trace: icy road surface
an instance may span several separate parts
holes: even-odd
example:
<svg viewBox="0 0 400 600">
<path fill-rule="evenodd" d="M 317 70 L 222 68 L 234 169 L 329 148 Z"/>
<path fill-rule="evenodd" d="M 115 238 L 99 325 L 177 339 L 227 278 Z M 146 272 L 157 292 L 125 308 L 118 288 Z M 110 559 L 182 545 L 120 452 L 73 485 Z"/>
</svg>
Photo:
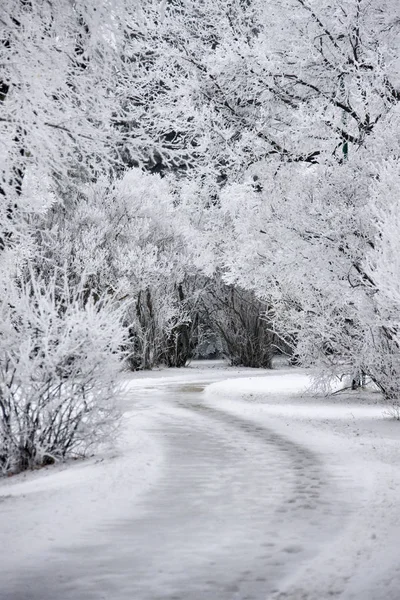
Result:
<svg viewBox="0 0 400 600">
<path fill-rule="evenodd" d="M 304 386 L 306 378 L 301 375 L 257 373 L 257 377 L 213 384 L 203 393 L 206 383 L 250 373 L 211 369 L 190 369 L 158 378 L 141 376 L 128 381 L 125 427 L 119 451 L 102 459 L 16 477 L 0 484 L 0 599 L 7 600 L 239 600 L 352 598 L 362 600 L 389 600 L 391 585 L 377 588 L 375 579 L 366 586 L 371 571 L 365 551 L 378 536 L 367 513 L 375 499 L 374 467 L 369 470 L 353 445 L 346 443 L 343 431 L 357 407 L 314 407 L 317 424 L 307 425 L 303 400 L 292 400 Z M 361 564 L 368 567 L 356 583 Z"/>
</svg>

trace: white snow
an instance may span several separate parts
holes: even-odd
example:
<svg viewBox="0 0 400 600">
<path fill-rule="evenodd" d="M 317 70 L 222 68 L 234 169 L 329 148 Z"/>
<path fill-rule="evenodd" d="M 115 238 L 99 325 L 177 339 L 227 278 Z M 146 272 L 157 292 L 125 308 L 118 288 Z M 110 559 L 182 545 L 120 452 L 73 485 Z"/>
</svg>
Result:
<svg viewBox="0 0 400 600">
<path fill-rule="evenodd" d="M 344 520 L 329 544 L 323 543 L 315 556 L 288 575 L 272 598 L 317 600 L 330 597 L 359 600 L 398 600 L 400 587 L 400 566 L 398 550 L 398 541 L 400 534 L 400 508 L 398 502 L 400 490 L 400 474 L 398 468 L 398 460 L 400 449 L 400 423 L 389 416 L 390 408 L 382 403 L 380 395 L 372 392 L 348 392 L 316 398 L 310 392 L 311 379 L 304 373 L 287 371 L 271 374 L 259 379 L 245 378 L 215 383 L 207 387 L 204 394 L 208 403 L 231 414 L 271 428 L 303 447 L 309 448 L 321 458 L 332 479 L 338 483 L 337 503 L 347 500 L 352 504 L 350 517 Z"/>
<path fill-rule="evenodd" d="M 378 394 L 370 392 L 344 392 L 325 397 L 312 397 L 309 376 L 298 368 L 273 371 L 229 368 L 219 363 L 195 363 L 186 369 L 161 370 L 124 376 L 126 417 L 118 447 L 88 460 L 11 477 L 0 482 L 0 587 L 4 600 L 145 600 L 181 598 L 197 600 L 243 600 L 247 597 L 257 600 L 322 600 L 333 596 L 345 600 L 399 600 L 400 566 L 398 559 L 400 474 L 398 468 L 400 423 L 389 418 Z"/>
<path fill-rule="evenodd" d="M 151 423 L 145 414 L 131 413 L 125 414 L 125 425 L 116 448 L 107 450 L 100 456 L 43 469 L 33 472 L 27 472 L 0 481 L 0 560 L 1 568 L 0 589 L 5 589 L 8 582 L 22 566 L 26 570 L 37 568 L 37 564 L 49 559 L 58 547 L 70 547 L 77 543 L 98 543 L 102 537 L 101 527 L 109 520 L 119 518 L 127 508 L 133 506 L 155 482 L 160 474 L 163 461 L 163 452 L 158 438 L 150 433 Z"/>
</svg>

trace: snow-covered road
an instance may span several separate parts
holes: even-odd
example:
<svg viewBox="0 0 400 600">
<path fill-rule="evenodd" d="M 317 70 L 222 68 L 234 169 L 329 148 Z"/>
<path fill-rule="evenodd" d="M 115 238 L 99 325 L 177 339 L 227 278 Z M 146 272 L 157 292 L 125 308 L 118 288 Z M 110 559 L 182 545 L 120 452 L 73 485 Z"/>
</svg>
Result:
<svg viewBox="0 0 400 600">
<path fill-rule="evenodd" d="M 392 482 L 393 498 L 398 491 L 399 478 L 391 465 L 392 454 L 371 425 L 373 418 L 382 425 L 381 408 L 371 406 L 355 420 L 356 405 L 313 405 L 294 394 L 304 387 L 304 375 L 252 373 L 252 378 L 216 383 L 203 392 L 205 383 L 251 374 L 245 371 L 197 368 L 161 377 L 138 376 L 128 381 L 126 400 L 127 417 L 120 449 L 117 453 L 60 470 L 50 469 L 3 482 L 0 488 L 1 545 L 0 552 L 0 600 L 239 600 L 352 598 L 362 600 L 387 600 L 397 598 L 394 549 L 400 511 L 383 510 L 392 497 L 390 489 L 377 489 Z M 399 448 L 395 434 L 392 438 L 393 451 Z M 370 439 L 376 447 L 371 457 Z"/>
</svg>

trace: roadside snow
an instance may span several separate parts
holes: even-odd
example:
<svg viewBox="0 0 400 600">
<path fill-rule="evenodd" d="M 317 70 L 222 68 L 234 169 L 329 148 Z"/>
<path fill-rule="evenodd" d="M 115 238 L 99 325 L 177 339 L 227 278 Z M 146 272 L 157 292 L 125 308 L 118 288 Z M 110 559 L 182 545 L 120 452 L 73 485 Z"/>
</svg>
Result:
<svg viewBox="0 0 400 600">
<path fill-rule="evenodd" d="M 125 415 L 125 420 L 118 445 L 113 450 L 109 449 L 102 454 L 84 461 L 78 461 L 46 468 L 33 472 L 27 472 L 0 481 L 0 562 L 1 566 L 0 589 L 6 589 L 8 580 L 14 577 L 16 568 L 23 568 L 25 573 L 36 569 L 38 560 L 43 564 L 58 548 L 72 546 L 78 543 L 93 544 L 99 543 L 102 537 L 101 526 L 121 515 L 127 507 L 131 508 L 155 483 L 161 474 L 164 455 L 159 439 L 151 432 L 152 422 L 147 415 L 130 412 Z"/>
<path fill-rule="evenodd" d="M 389 409 L 382 405 L 380 395 L 372 392 L 356 393 L 350 393 L 340 392 L 340 383 L 332 387 L 332 392 L 336 391 L 338 393 L 325 396 L 316 397 L 312 387 L 312 377 L 306 373 L 287 370 L 276 371 L 258 378 L 250 377 L 227 380 L 209 385 L 205 391 L 206 398 L 217 397 L 223 400 L 240 400 L 252 403 L 268 404 L 268 414 L 277 416 L 298 417 L 317 419 L 331 418 L 340 419 L 376 417 L 380 420 Z"/>
<path fill-rule="evenodd" d="M 206 388 L 204 395 L 206 403 L 225 412 L 269 427 L 300 445 L 310 449 L 323 459 L 332 480 L 340 481 L 343 496 L 354 501 L 354 511 L 345 526 L 328 545 L 324 545 L 318 555 L 294 571 L 270 598 L 281 600 L 318 600 L 333 597 L 343 600 L 397 600 L 400 596 L 400 557 L 398 549 L 398 540 L 400 536 L 400 476 L 398 465 L 400 450 L 400 423 L 391 417 L 379 394 L 371 392 L 346 392 L 317 398 L 310 393 L 310 379 L 305 373 L 282 370 L 259 379 L 245 378 L 214 383 Z"/>
</svg>

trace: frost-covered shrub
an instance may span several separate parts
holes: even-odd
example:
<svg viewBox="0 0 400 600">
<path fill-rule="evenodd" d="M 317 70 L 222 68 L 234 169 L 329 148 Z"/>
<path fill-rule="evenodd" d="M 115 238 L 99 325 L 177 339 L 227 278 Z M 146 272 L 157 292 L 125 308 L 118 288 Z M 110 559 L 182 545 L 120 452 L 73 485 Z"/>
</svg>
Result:
<svg viewBox="0 0 400 600">
<path fill-rule="evenodd" d="M 5 473 L 47 464 L 73 456 L 82 456 L 92 447 L 106 438 L 115 428 L 118 422 L 116 374 L 121 360 L 125 334 L 121 323 L 122 311 L 111 298 L 103 297 L 95 300 L 85 292 L 83 286 L 76 291 L 68 288 L 65 277 L 61 277 L 61 285 L 53 278 L 48 282 L 33 277 L 31 272 L 28 283 L 4 282 L 0 304 L 0 471 Z"/>
<path fill-rule="evenodd" d="M 177 283 L 166 278 L 159 278 L 145 290 L 137 293 L 129 315 L 130 325 L 130 354 L 129 363 L 132 370 L 151 368 L 156 365 L 162 364 L 171 367 L 184 367 L 193 356 L 203 334 L 200 321 L 199 302 L 202 292 L 196 278 L 186 277 L 182 282 Z"/>
<path fill-rule="evenodd" d="M 274 337 L 270 330 L 270 324 L 265 317 L 266 304 L 258 300 L 252 292 L 230 285 L 225 285 L 217 275 L 213 280 L 209 281 L 207 292 L 204 303 L 204 319 L 212 331 L 217 333 L 222 343 L 224 353 L 229 359 L 232 365 L 238 365 L 250 367 L 257 367 L 270 368 L 273 355 L 275 350 Z"/>
</svg>

